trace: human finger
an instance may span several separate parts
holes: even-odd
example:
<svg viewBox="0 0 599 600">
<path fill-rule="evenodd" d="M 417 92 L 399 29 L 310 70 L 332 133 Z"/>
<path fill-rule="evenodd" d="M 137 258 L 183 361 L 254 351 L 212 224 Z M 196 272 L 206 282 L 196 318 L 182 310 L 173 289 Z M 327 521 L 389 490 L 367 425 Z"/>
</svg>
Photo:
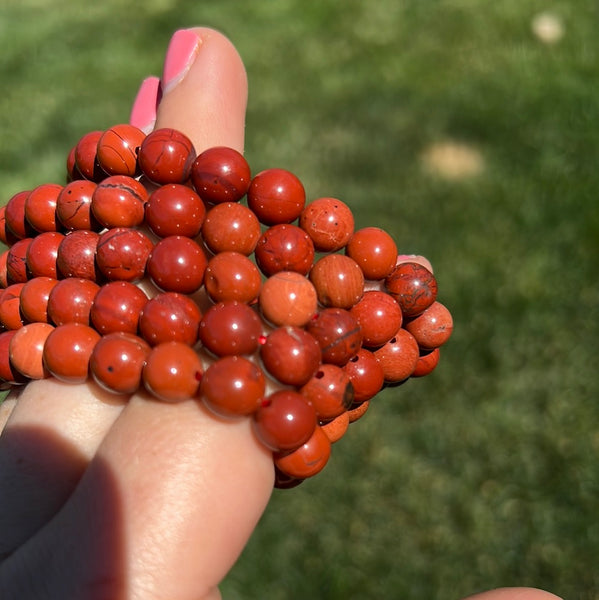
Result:
<svg viewBox="0 0 599 600">
<path fill-rule="evenodd" d="M 54 562 L 40 572 L 48 574 L 37 581 L 50 589 L 61 582 L 51 578 L 61 571 L 60 564 L 95 564 L 97 568 L 75 570 L 81 590 L 108 572 L 112 573 L 114 586 L 124 585 L 145 598 L 161 597 L 196 598 L 202 593 L 207 597 L 235 561 L 268 502 L 273 484 L 272 455 L 256 441 L 247 418 L 228 423 L 215 418 L 195 400 L 166 406 L 141 394 L 132 398 L 104 440 L 73 496 L 52 522 L 3 565 L 4 573 L 10 573 L 14 586 L 27 574 L 18 567 L 44 555 Z M 181 40 L 170 42 L 179 58 L 173 60 L 170 47 L 165 65 L 164 90 L 155 126 L 171 126 L 185 131 L 198 149 L 213 145 L 228 145 L 242 150 L 246 88 L 245 71 L 237 53 L 227 38 L 212 30 L 196 29 L 197 46 L 186 36 L 187 51 L 195 58 L 175 87 L 168 84 L 177 78 L 175 66 L 182 55 Z M 89 519 L 89 505 L 101 504 L 102 510 Z M 72 533 L 73 544 L 66 546 L 58 542 Z M 118 550 L 106 555 L 107 547 Z"/>
<path fill-rule="evenodd" d="M 561 600 L 559 597 L 549 592 L 534 588 L 520 587 L 511 587 L 507 588 L 500 588 L 476 594 L 463 599 L 464 600 Z"/>
</svg>

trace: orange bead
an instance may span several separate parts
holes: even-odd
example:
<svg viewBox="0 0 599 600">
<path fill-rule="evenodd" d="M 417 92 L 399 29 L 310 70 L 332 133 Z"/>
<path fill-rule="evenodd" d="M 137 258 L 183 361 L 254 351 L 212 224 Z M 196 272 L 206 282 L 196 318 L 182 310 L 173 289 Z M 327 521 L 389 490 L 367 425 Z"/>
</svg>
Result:
<svg viewBox="0 0 599 600">
<path fill-rule="evenodd" d="M 405 324 L 405 328 L 415 337 L 419 346 L 424 349 L 433 349 L 441 346 L 447 342 L 451 335 L 453 330 L 453 321 L 452 316 L 448 309 L 439 302 L 436 301 L 421 314 Z"/>
<path fill-rule="evenodd" d="M 219 302 L 232 300 L 245 303 L 249 303 L 257 298 L 262 284 L 260 272 L 256 265 L 246 255 L 236 252 L 223 252 L 216 255 L 209 260 L 204 274 L 204 285 L 211 299 L 215 302 Z"/>
<path fill-rule="evenodd" d="M 48 304 L 50 293 L 56 284 L 58 284 L 58 280 L 50 277 L 35 277 L 24 284 L 20 296 L 20 309 L 23 316 L 28 322 L 49 322 L 48 311 Z"/>
<path fill-rule="evenodd" d="M 69 323 L 56 327 L 47 337 L 43 350 L 43 357 L 44 365 L 50 374 L 62 381 L 73 384 L 85 382 L 88 378 L 90 357 L 95 346 L 101 338 L 100 334 L 89 326 L 78 323 Z"/>
<path fill-rule="evenodd" d="M 319 259 L 314 265 L 310 272 L 309 276 L 316 289 L 319 302 L 326 307 L 334 307 L 348 309 L 358 302 L 364 293 L 364 277 L 362 271 L 358 265 L 352 258 L 339 254 L 330 254 Z"/>
<path fill-rule="evenodd" d="M 180 342 L 167 342 L 158 345 L 153 348 L 147 358 L 142 374 L 144 384 L 149 392 L 159 399 L 168 402 L 180 402 L 197 396 L 202 376 L 202 364 L 196 352 L 189 346 Z"/>
<path fill-rule="evenodd" d="M 315 200 L 305 207 L 300 217 L 299 225 L 311 238 L 317 251 L 322 252 L 333 252 L 341 249 L 347 244 L 354 232 L 354 219 L 350 208 L 343 202 L 335 198 L 324 197 Z"/>
<path fill-rule="evenodd" d="M 267 320 L 277 326 L 288 325 L 302 327 L 313 317 L 317 310 L 317 295 L 315 287 L 307 278 L 299 273 L 291 271 L 282 271 L 272 276 L 265 281 L 260 292 L 259 300 L 261 312 Z"/>
<path fill-rule="evenodd" d="M 346 411 L 353 403 L 354 396 L 353 388 L 348 375 L 341 367 L 329 364 L 322 364 L 310 380 L 300 388 L 300 393 L 313 404 L 320 421 L 327 421 L 335 418 Z"/>
<path fill-rule="evenodd" d="M 351 423 L 355 422 L 364 416 L 368 409 L 370 405 L 370 400 L 365 401 L 360 403 L 353 406 L 348 412 L 349 422 Z"/>
<path fill-rule="evenodd" d="M 404 329 L 400 329 L 391 340 L 381 347 L 374 351 L 374 355 L 381 366 L 383 370 L 385 381 L 388 383 L 399 383 L 411 376 L 415 368 L 419 358 L 419 347 L 413 335 Z"/>
<path fill-rule="evenodd" d="M 343 437 L 347 431 L 349 426 L 349 415 L 348 411 L 345 411 L 332 420 L 321 425 L 321 428 L 331 443 L 335 443 Z"/>
<path fill-rule="evenodd" d="M 412 376 L 413 377 L 420 377 L 428 375 L 435 369 L 438 364 L 440 356 L 440 351 L 438 347 L 430 351 L 422 352 Z"/>
<path fill-rule="evenodd" d="M 346 253 L 357 262 L 363 272 L 366 279 L 373 280 L 377 280 L 385 278 L 390 272 L 395 265 L 397 260 L 397 247 L 393 239 L 388 233 L 381 229 L 376 227 L 366 227 L 355 232 L 346 247 Z"/>
<path fill-rule="evenodd" d="M 331 451 L 331 442 L 320 426 L 317 425 L 310 439 L 297 449 L 288 454 L 275 456 L 274 461 L 275 466 L 281 471 L 287 475 L 296 478 L 303 479 L 314 476 L 322 470 L 326 465 L 330 457 Z"/>
<path fill-rule="evenodd" d="M 202 236 L 209 249 L 214 253 L 229 251 L 235 251 L 245 255 L 250 255 L 254 250 L 261 234 L 261 228 L 257 217 L 248 207 L 237 202 L 226 202 L 212 207 L 208 212 L 202 226 Z"/>
<path fill-rule="evenodd" d="M 9 330 L 16 330 L 23 326 L 23 321 L 20 309 L 20 293 L 25 284 L 23 283 L 14 283 L 0 292 L 0 325 Z"/>
<path fill-rule="evenodd" d="M 20 328 L 10 341 L 9 350 L 10 360 L 15 369 L 30 379 L 42 379 L 50 375 L 43 363 L 43 355 L 44 345 L 47 338 L 54 329 L 53 326 L 47 323 L 31 323 Z"/>
</svg>

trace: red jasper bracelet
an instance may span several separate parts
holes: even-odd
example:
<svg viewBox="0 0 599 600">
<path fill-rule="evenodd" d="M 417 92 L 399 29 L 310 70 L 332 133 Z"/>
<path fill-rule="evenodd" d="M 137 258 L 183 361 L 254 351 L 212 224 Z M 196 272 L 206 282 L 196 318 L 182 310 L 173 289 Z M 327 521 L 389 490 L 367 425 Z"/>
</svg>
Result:
<svg viewBox="0 0 599 600">
<path fill-rule="evenodd" d="M 273 452 L 277 487 L 290 488 L 321 471 L 329 459 L 331 448 L 362 415 L 382 388 L 429 374 L 438 364 L 440 347 L 449 339 L 454 325 L 449 310 L 437 300 L 437 282 L 426 259 L 399 255 L 393 238 L 378 226 L 355 229 L 353 212 L 337 198 L 319 198 L 307 204 L 303 184 L 292 172 L 272 168 L 252 176 L 245 158 L 232 148 L 214 147 L 197 155 L 192 143 L 183 133 L 168 128 L 147 135 L 129 124 L 84 135 L 67 157 L 67 184 L 46 184 L 15 194 L 0 211 L 0 238 L 9 248 L 0 257 L 0 383 L 4 389 L 52 376 L 66 383 L 79 384 L 92 377 L 101 387 L 115 394 L 132 394 L 142 388 L 163 402 L 201 401 L 217 415 L 227 418 L 251 417 L 257 438 Z"/>
</svg>

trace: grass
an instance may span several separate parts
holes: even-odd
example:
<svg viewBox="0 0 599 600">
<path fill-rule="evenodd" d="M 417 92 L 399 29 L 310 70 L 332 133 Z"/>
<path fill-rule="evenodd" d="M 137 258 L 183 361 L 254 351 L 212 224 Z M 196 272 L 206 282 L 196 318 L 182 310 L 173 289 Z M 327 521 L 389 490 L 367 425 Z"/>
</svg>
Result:
<svg viewBox="0 0 599 600">
<path fill-rule="evenodd" d="M 15 192 L 48 181 L 61 181 L 67 151 L 83 132 L 126 120 L 140 78 L 158 70 L 170 34 L 176 27 L 208 23 L 231 36 L 247 64 L 250 86 L 246 154 L 255 171 L 272 166 L 288 167 L 302 178 L 310 198 L 335 195 L 350 204 L 360 225 L 383 225 L 394 235 L 402 251 L 428 255 L 438 275 L 441 301 L 451 308 L 457 328 L 434 375 L 383 392 L 366 415 L 336 447 L 326 472 L 292 491 L 277 492 L 245 552 L 222 586 L 225 599 L 452 598 L 499 585 L 534 585 L 572 599 L 589 600 L 599 598 L 597 505 L 599 494 L 598 286 L 599 218 L 595 191 L 599 188 L 599 45 L 595 30 L 599 9 L 593 0 L 502 0 L 491 4 L 467 0 L 300 1 L 296 0 L 203 3 L 169 0 L 123 3 L 111 0 L 91 6 L 65 1 L 6 0 L 0 10 L 0 73 L 4 88 L 0 101 L 0 183 L 4 203 Z M 480 168 L 472 174 L 450 176 L 425 160 L 432 148 L 447 142 L 464 145 L 476 155 Z M 533 17 L 548 9 L 563 23 L 564 37 L 555 44 L 542 43 L 530 30 Z"/>
</svg>

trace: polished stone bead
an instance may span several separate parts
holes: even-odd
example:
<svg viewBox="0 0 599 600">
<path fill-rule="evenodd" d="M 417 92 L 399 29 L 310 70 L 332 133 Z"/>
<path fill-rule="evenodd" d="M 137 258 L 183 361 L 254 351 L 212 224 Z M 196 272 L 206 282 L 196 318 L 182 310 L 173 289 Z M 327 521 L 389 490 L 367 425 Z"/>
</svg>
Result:
<svg viewBox="0 0 599 600">
<path fill-rule="evenodd" d="M 277 328 L 269 334 L 260 346 L 260 356 L 267 371 L 282 384 L 297 386 L 303 385 L 312 377 L 319 367 L 321 360 L 320 346 L 315 338 L 303 329 L 297 327 L 287 326 Z"/>
<path fill-rule="evenodd" d="M 204 283 L 207 293 L 214 302 L 233 300 L 246 303 L 250 303 L 258 297 L 262 284 L 261 274 L 256 265 L 246 256 L 237 252 L 222 252 L 209 259 L 204 275 Z"/>
<path fill-rule="evenodd" d="M 271 323 L 277 326 L 287 325 L 296 326 L 303 326 L 313 317 L 317 310 L 317 295 L 314 286 L 305 276 L 293 271 L 281 271 L 268 278 L 264 283 L 260 291 L 259 300 L 260 309 L 264 317 Z"/>
<path fill-rule="evenodd" d="M 397 256 L 397 247 L 395 242 L 391 236 L 385 231 L 376 227 L 366 227 L 356 231 L 346 246 L 346 252 L 348 256 L 355 260 L 362 270 L 366 279 L 373 280 L 377 280 L 385 278 L 396 264 Z"/>
<path fill-rule="evenodd" d="M 93 328 L 79 323 L 68 323 L 54 328 L 50 333 L 45 341 L 43 352 L 43 358 L 44 366 L 51 375 L 64 382 L 73 384 L 86 382 L 89 374 L 89 361 L 93 350 L 97 342 L 101 339 L 101 335 Z"/>
<path fill-rule="evenodd" d="M 317 260 L 310 272 L 309 276 L 316 289 L 319 301 L 324 307 L 334 307 L 348 309 L 358 302 L 364 293 L 364 276 L 358 264 L 350 257 L 340 254 L 328 254 Z"/>
<path fill-rule="evenodd" d="M 226 202 L 212 207 L 207 213 L 201 231 L 203 239 L 207 247 L 215 254 L 227 251 L 234 251 L 248 256 L 254 251 L 261 234 L 261 228 L 258 219 L 248 207 L 236 202 Z"/>
<path fill-rule="evenodd" d="M 299 224 L 302 229 L 307 232 L 314 244 L 316 251 L 321 252 L 334 252 L 343 248 L 349 241 L 354 232 L 354 218 L 350 208 L 339 199 L 327 197 L 323 197 L 315 200 L 306 206 L 300 215 Z"/>
<path fill-rule="evenodd" d="M 228 147 L 217 146 L 205 150 L 198 155 L 192 167 L 191 176 L 194 187 L 200 196 L 205 202 L 213 204 L 225 202 L 236 202 L 245 196 L 250 185 L 251 177 L 250 167 L 243 155 L 236 150 Z"/>
<path fill-rule="evenodd" d="M 402 311 L 394 298 L 385 292 L 373 290 L 365 292 L 362 298 L 350 309 L 350 313 L 354 316 L 361 328 L 363 337 L 363 345 L 367 347 L 374 347 L 381 346 L 389 340 L 402 325 Z"/>
</svg>

